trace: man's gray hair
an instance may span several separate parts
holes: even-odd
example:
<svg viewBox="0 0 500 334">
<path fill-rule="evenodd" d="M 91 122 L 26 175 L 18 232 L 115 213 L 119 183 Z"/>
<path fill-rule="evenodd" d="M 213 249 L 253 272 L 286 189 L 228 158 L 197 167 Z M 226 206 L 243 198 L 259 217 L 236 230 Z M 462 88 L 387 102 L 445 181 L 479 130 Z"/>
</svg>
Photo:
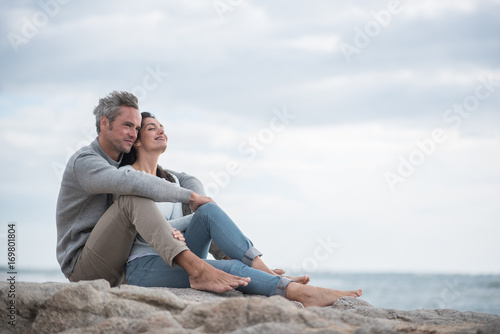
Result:
<svg viewBox="0 0 500 334">
<path fill-rule="evenodd" d="M 104 115 L 108 118 L 111 125 L 117 116 L 118 116 L 120 107 L 125 106 L 131 107 L 139 109 L 138 104 L 138 100 L 136 96 L 130 93 L 121 91 L 122 92 L 114 91 L 105 97 L 100 99 L 98 104 L 95 108 L 93 112 L 96 118 L 96 128 L 98 135 L 100 132 L 100 120 Z"/>
</svg>

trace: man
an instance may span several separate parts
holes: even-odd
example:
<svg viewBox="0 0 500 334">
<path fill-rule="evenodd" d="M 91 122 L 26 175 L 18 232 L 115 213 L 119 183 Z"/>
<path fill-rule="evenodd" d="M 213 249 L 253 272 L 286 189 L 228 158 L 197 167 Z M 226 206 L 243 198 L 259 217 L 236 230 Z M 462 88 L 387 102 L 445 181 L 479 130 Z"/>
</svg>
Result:
<svg viewBox="0 0 500 334">
<path fill-rule="evenodd" d="M 174 231 L 159 211 L 154 201 L 187 203 L 193 212 L 200 206 L 213 200 L 186 188 L 200 189 L 199 181 L 183 173 L 177 175 L 181 184 L 180 188 L 155 176 L 117 169 L 123 153 L 129 152 L 136 139 L 141 123 L 141 118 L 136 97 L 129 93 L 115 91 L 100 100 L 94 111 L 98 136 L 90 145 L 79 150 L 70 158 L 64 172 L 57 204 L 56 218 L 58 235 L 57 250 L 57 258 L 66 277 L 72 282 L 104 278 L 113 286 L 119 285 L 123 279 L 124 267 L 135 237 L 138 232 L 160 255 L 171 266 L 179 265 L 188 272 L 191 288 L 219 292 L 227 291 L 248 283 L 250 279 L 233 276 L 212 267 L 192 253 L 182 242 L 173 237 Z M 121 195 L 118 200 L 112 203 L 112 194 Z"/>
</svg>

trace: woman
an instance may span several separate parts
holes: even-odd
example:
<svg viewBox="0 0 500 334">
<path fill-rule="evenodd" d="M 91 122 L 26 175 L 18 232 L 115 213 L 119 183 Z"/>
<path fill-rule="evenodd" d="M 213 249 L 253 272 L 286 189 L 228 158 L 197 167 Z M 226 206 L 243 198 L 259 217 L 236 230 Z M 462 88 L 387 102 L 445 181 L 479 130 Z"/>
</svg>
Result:
<svg viewBox="0 0 500 334">
<path fill-rule="evenodd" d="M 229 260 L 204 260 L 215 267 L 233 275 L 252 278 L 248 285 L 236 288 L 245 293 L 259 294 L 269 296 L 277 294 L 292 300 L 300 301 L 306 306 L 325 306 L 330 305 L 339 298 L 345 296 L 359 297 L 363 290 L 349 291 L 341 291 L 304 285 L 310 280 L 307 276 L 292 278 L 281 276 L 269 269 L 262 260 L 260 253 L 227 215 L 214 203 L 207 203 L 198 208 L 195 214 L 183 216 L 181 203 L 160 203 L 160 208 L 171 225 L 175 228 L 174 237 L 185 242 L 189 249 L 200 258 L 206 259 L 212 239 Z M 187 273 L 180 267 L 172 268 L 138 235 L 130 254 L 126 268 L 126 276 L 128 284 L 143 286 L 186 288 L 190 287 Z M 159 157 L 167 148 L 167 139 L 163 127 L 152 114 L 143 112 L 140 132 L 131 152 L 125 156 L 122 163 L 131 163 L 122 167 L 159 176 L 178 184 L 177 178 L 157 165 Z M 184 237 L 180 231 L 185 231 Z"/>
</svg>

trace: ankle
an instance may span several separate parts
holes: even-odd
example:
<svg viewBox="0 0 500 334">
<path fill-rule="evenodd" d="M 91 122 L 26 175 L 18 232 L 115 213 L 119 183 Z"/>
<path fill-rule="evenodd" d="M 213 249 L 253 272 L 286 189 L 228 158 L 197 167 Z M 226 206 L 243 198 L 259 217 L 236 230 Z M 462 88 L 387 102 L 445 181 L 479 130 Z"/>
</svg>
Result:
<svg viewBox="0 0 500 334">
<path fill-rule="evenodd" d="M 202 276 L 205 262 L 196 256 L 195 254 L 188 250 L 186 250 L 177 255 L 173 260 L 186 271 L 190 277 L 196 278 Z"/>
</svg>

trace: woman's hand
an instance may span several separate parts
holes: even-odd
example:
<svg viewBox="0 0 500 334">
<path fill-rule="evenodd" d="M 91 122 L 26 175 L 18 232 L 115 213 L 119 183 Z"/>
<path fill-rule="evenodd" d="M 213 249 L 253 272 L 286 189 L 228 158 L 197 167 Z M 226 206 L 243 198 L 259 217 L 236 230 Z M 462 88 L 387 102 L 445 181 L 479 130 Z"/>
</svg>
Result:
<svg viewBox="0 0 500 334">
<path fill-rule="evenodd" d="M 185 239 L 182 233 L 183 232 L 181 232 L 174 228 L 173 237 L 178 240 L 183 242 L 185 245 Z"/>
</svg>

